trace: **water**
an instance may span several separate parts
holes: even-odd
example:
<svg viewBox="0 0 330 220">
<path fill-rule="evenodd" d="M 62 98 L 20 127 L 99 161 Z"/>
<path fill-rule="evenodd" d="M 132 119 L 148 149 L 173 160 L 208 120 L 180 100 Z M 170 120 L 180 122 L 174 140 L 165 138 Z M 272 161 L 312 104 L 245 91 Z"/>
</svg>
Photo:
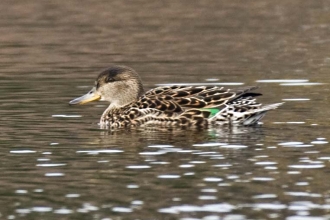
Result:
<svg viewBox="0 0 330 220">
<path fill-rule="evenodd" d="M 2 219 L 205 219 L 284 219 L 323 220 L 329 218 L 330 203 L 329 190 L 329 126 L 330 114 L 328 110 L 330 58 L 329 34 L 330 3 L 325 1 L 235 1 L 154 1 L 79 1 L 73 0 L 57 2 L 36 0 L 28 2 L 18 1 L 2 1 L 0 23 L 0 91 L 2 95 L 0 144 L 1 164 L 0 214 Z M 77 107 L 68 107 L 68 101 L 85 93 L 90 89 L 98 72 L 112 64 L 124 64 L 138 70 L 147 89 L 160 84 L 217 84 L 233 87 L 258 84 L 264 96 L 259 99 L 265 103 L 286 102 L 278 110 L 270 112 L 264 119 L 263 126 L 243 128 L 213 128 L 201 131 L 190 130 L 145 129 L 112 131 L 99 130 L 97 122 L 107 104 L 101 102 Z"/>
</svg>

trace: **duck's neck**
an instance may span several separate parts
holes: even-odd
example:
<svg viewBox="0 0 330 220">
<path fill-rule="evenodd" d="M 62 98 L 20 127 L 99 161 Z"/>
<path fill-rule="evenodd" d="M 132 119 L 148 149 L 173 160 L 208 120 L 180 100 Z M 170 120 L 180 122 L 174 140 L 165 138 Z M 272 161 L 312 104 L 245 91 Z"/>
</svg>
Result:
<svg viewBox="0 0 330 220">
<path fill-rule="evenodd" d="M 108 121 L 112 114 L 113 113 L 122 109 L 126 106 L 128 105 L 121 106 L 123 105 L 119 105 L 115 103 L 111 103 L 103 113 L 100 120 L 100 124 L 104 124 Z"/>
</svg>

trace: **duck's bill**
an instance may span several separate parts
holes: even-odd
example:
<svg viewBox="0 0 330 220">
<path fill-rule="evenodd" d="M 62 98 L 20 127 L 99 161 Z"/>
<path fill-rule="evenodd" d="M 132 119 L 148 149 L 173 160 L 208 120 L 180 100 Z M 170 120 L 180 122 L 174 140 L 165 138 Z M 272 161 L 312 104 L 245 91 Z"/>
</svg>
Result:
<svg viewBox="0 0 330 220">
<path fill-rule="evenodd" d="M 75 99 L 71 100 L 69 103 L 70 105 L 83 104 L 94 101 L 102 99 L 101 98 L 101 96 L 95 93 L 95 89 L 94 87 L 91 91 L 84 95 Z"/>
</svg>

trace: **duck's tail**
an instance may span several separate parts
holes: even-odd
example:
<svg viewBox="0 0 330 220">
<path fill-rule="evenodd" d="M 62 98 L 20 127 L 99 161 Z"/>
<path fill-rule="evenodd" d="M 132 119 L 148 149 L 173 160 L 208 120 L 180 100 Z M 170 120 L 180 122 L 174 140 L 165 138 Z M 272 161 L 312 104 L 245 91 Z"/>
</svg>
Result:
<svg viewBox="0 0 330 220">
<path fill-rule="evenodd" d="M 212 117 L 208 118 L 211 124 L 220 125 L 228 124 L 235 125 L 241 125 L 248 126 L 257 124 L 265 115 L 267 111 L 278 108 L 278 107 L 282 105 L 284 103 L 274 103 L 276 104 L 262 105 L 235 105 L 237 104 L 232 105 L 228 105 Z"/>
</svg>

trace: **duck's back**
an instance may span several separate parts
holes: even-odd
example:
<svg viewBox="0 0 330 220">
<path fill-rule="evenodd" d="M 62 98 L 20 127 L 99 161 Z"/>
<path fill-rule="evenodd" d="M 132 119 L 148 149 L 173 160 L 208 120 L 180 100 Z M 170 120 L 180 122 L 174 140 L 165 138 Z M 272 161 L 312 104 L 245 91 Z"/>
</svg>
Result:
<svg viewBox="0 0 330 220">
<path fill-rule="evenodd" d="M 172 86 L 170 87 L 158 87 L 150 90 L 145 93 L 135 104 L 136 107 L 143 108 L 154 108 L 166 112 L 182 112 L 186 110 L 191 108 L 202 109 L 210 109 L 214 108 L 219 109 L 223 108 L 225 104 L 233 101 L 239 98 L 244 97 L 252 97 L 260 95 L 262 94 L 250 92 L 258 87 L 248 87 L 236 89 L 227 89 L 223 87 L 209 86 Z"/>
</svg>

